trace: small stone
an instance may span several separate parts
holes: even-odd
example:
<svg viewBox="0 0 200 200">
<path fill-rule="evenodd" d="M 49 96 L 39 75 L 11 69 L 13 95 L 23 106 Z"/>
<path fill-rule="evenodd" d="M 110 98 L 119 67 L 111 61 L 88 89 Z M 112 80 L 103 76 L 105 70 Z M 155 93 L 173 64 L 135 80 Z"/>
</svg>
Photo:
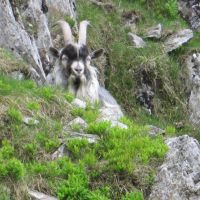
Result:
<svg viewBox="0 0 200 200">
<path fill-rule="evenodd" d="M 24 80 L 25 76 L 24 78 L 24 74 L 19 71 L 14 71 L 10 73 L 10 75 L 13 79 L 20 80 Z"/>
<path fill-rule="evenodd" d="M 78 117 L 76 118 L 70 122 L 69 122 L 68 126 L 69 125 L 72 129 L 73 125 L 80 125 L 81 128 L 86 128 L 87 126 L 87 124 L 82 118 Z"/>
<path fill-rule="evenodd" d="M 159 135 L 165 134 L 165 130 L 164 130 L 152 125 L 148 125 L 145 127 L 147 127 L 149 135 L 153 137 Z"/>
<path fill-rule="evenodd" d="M 193 31 L 189 29 L 185 29 L 181 30 L 169 36 L 164 43 L 164 48 L 167 53 L 172 51 L 176 49 L 181 46 L 185 43 L 189 41 L 193 36 Z"/>
<path fill-rule="evenodd" d="M 100 115 L 98 119 L 96 120 L 99 121 L 118 121 L 122 116 L 123 118 L 123 114 L 120 107 L 116 106 L 117 107 L 104 107 L 100 109 Z"/>
<path fill-rule="evenodd" d="M 161 24 L 157 24 L 159 25 L 149 28 L 146 34 L 146 37 L 149 38 L 153 38 L 160 39 L 162 34 L 162 25 Z"/>
<path fill-rule="evenodd" d="M 38 125 L 39 123 L 39 121 L 34 119 L 30 117 L 25 116 L 24 118 L 23 116 L 23 122 L 28 125 Z"/>
<path fill-rule="evenodd" d="M 70 153 L 69 152 L 66 145 L 64 144 L 62 144 L 58 149 L 58 150 L 54 152 L 51 156 L 51 159 L 54 160 L 58 158 L 60 158 L 64 156 L 69 156 Z"/>
<path fill-rule="evenodd" d="M 77 98 L 75 98 L 72 103 L 73 106 L 84 109 L 86 108 L 86 102 L 83 101 Z"/>
<path fill-rule="evenodd" d="M 118 121 L 111 121 L 111 127 L 118 127 L 124 129 L 128 129 L 128 126 Z"/>
<path fill-rule="evenodd" d="M 34 198 L 36 200 L 59 200 L 57 198 L 50 196 L 47 195 L 43 193 L 33 190 L 28 190 L 28 195 L 29 193 L 30 197 Z"/>
<path fill-rule="evenodd" d="M 131 33 L 129 32 L 128 34 L 133 43 L 134 47 L 137 48 L 141 48 L 145 47 L 146 44 L 142 38 L 133 33 Z"/>
<path fill-rule="evenodd" d="M 89 142 L 88 143 L 92 144 L 97 143 L 100 139 L 100 137 L 96 135 L 90 134 L 86 134 L 82 133 L 72 132 L 71 134 L 70 132 L 68 136 L 68 140 L 73 139 L 85 139 Z"/>
</svg>

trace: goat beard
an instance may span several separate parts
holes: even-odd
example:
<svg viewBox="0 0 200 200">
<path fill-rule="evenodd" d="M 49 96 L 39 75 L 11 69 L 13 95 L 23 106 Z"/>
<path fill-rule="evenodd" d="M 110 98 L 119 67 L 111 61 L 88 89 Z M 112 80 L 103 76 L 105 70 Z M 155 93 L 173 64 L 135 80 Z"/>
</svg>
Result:
<svg viewBox="0 0 200 200">
<path fill-rule="evenodd" d="M 69 87 L 72 92 L 73 90 L 73 93 L 76 93 L 79 89 L 81 87 L 85 85 L 86 85 L 87 80 L 85 75 L 84 74 L 80 76 L 76 76 L 72 74 L 71 74 L 68 79 L 68 89 Z"/>
</svg>

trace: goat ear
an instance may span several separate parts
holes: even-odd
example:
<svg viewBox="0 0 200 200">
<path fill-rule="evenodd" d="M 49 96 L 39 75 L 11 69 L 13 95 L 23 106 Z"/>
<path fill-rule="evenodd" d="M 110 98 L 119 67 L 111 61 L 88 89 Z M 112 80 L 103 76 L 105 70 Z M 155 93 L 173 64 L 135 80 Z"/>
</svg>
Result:
<svg viewBox="0 0 200 200">
<path fill-rule="evenodd" d="M 56 48 L 52 47 L 50 47 L 49 50 L 52 56 L 56 57 L 57 59 L 60 55 L 59 54 L 59 52 Z"/>
<path fill-rule="evenodd" d="M 104 53 L 104 49 L 97 49 L 99 50 L 94 51 L 91 53 L 90 54 L 91 59 L 95 59 L 99 57 Z"/>
</svg>

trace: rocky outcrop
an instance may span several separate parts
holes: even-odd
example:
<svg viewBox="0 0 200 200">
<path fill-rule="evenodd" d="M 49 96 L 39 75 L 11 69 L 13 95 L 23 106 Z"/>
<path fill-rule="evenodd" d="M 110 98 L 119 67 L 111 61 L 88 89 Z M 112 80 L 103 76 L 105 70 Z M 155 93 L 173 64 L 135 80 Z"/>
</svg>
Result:
<svg viewBox="0 0 200 200">
<path fill-rule="evenodd" d="M 41 80 L 45 82 L 45 75 L 43 70 L 41 61 L 39 53 L 37 48 L 36 43 L 33 37 L 29 35 L 22 25 L 17 21 L 14 15 L 13 10 L 9 1 L 10 0 L 0 1 L 0 31 L 1 29 L 0 36 L 0 47 L 2 47 L 7 48 L 11 50 L 18 56 L 20 56 L 29 62 L 36 70 L 40 76 Z"/>
<path fill-rule="evenodd" d="M 200 9 L 199 0 L 179 0 L 178 3 L 179 7 L 179 11 L 180 11 L 184 19 L 189 23 L 191 28 L 194 29 L 198 29 L 200 26 Z"/>
<path fill-rule="evenodd" d="M 71 18 L 75 19 L 76 17 L 76 1 L 74 0 L 47 0 L 47 4 L 49 11 L 50 16 L 51 14 L 55 14 L 55 10 L 59 12 L 60 14 L 60 12 L 65 15 L 69 15 Z"/>
<path fill-rule="evenodd" d="M 12 1 L 6 0 L 0 2 L 0 31 L 0 47 L 6 48 L 11 50 L 16 56 L 21 57 L 27 61 L 30 65 L 30 71 L 31 77 L 39 83 L 44 83 L 46 80 L 46 70 L 50 68 L 50 62 L 48 52 L 50 46 L 52 46 L 52 40 L 48 23 L 51 17 L 56 15 L 56 13 L 59 13 L 58 19 L 62 18 L 67 15 L 74 19 L 75 19 L 76 15 L 75 0 L 70 0 L 66 1 L 62 0 L 55 1 L 49 0 L 46 1 L 42 0 L 30 0 L 21 2 L 21 4 L 17 3 L 17 1 Z"/>
<path fill-rule="evenodd" d="M 162 25 L 160 23 L 156 26 L 152 27 L 147 30 L 146 37 L 149 38 L 153 38 L 160 39 L 162 35 Z"/>
<path fill-rule="evenodd" d="M 182 30 L 181 30 L 171 35 L 165 40 L 164 45 L 165 50 L 167 53 L 172 51 L 176 49 L 182 45 L 183 44 L 189 41 L 193 36 L 193 31 L 189 29 L 184 29 Z"/>
<path fill-rule="evenodd" d="M 167 139 L 166 144 L 170 147 L 164 162 L 160 168 L 156 178 L 155 184 L 153 187 L 152 192 L 148 200 L 196 200 L 200 199 L 200 145 L 197 140 L 186 135 L 184 136 Z"/>
<path fill-rule="evenodd" d="M 199 125 L 200 123 L 200 55 L 198 52 L 197 54 L 193 54 L 193 55 L 188 57 L 187 62 L 188 80 L 187 79 L 188 90 L 190 93 L 189 97 L 188 106 L 190 114 L 190 122 L 194 125 Z"/>
<path fill-rule="evenodd" d="M 32 190 L 29 190 L 28 193 L 30 196 L 31 197 L 35 200 L 59 200 L 57 198 L 50 196 L 40 192 Z"/>
</svg>

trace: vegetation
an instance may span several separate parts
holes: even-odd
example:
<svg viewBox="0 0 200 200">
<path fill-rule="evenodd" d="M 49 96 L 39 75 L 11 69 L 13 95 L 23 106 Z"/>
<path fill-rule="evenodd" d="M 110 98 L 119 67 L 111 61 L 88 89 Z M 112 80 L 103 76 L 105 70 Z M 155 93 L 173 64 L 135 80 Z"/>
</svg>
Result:
<svg viewBox="0 0 200 200">
<path fill-rule="evenodd" d="M 107 1 L 113 4 L 113 9 L 109 10 L 105 8 L 95 5 L 89 1 L 85 2 L 79 0 L 78 5 L 79 21 L 87 19 L 91 22 L 92 26 L 89 31 L 88 41 L 89 45 L 92 49 L 105 48 L 105 58 L 94 63 L 99 69 L 101 73 L 106 74 L 105 79 L 106 88 L 113 94 L 129 116 L 134 118 L 137 122 L 143 124 L 152 123 L 164 129 L 169 123 L 172 128 L 177 122 L 181 122 L 185 125 L 181 129 L 177 129 L 180 135 L 185 133 L 193 135 L 199 139 L 199 132 L 190 126 L 188 121 L 187 98 L 187 87 L 183 81 L 187 78 L 184 61 L 189 53 L 199 51 L 199 31 L 195 33 L 193 39 L 188 43 L 170 54 L 166 54 L 163 48 L 163 39 L 169 34 L 182 28 L 188 28 L 187 23 L 183 20 L 178 12 L 178 5 L 177 0 L 168 0 L 164 2 L 159 0 L 148 1 L 146 0 L 139 1 L 123 0 L 117 0 Z M 141 86 L 141 78 L 150 85 L 155 93 L 153 102 L 154 106 L 154 116 L 149 117 L 144 110 L 139 107 L 136 98 L 136 92 Z M 144 36 L 148 28 L 156 25 L 160 22 L 163 26 L 163 35 L 161 40 L 155 40 L 145 39 L 147 46 L 142 49 L 133 48 L 130 40 L 128 36 L 128 32 L 134 32 L 140 36 Z M 140 18 L 136 23 L 136 27 L 126 27 L 123 18 L 123 13 L 134 12 Z"/>
<path fill-rule="evenodd" d="M 69 95 L 61 90 L 48 87 L 38 87 L 31 81 L 18 81 L 2 75 L 0 77 L 1 84 L 10 89 L 0 95 L 1 109 L 0 117 L 1 121 L 0 142 L 0 183 L 3 187 L 3 191 L 9 198 L 20 199 L 27 199 L 26 189 L 27 187 L 47 193 L 56 196 L 60 199 L 100 199 L 104 200 L 113 199 L 141 199 L 148 194 L 154 169 L 155 168 L 149 164 L 156 161 L 157 165 L 161 162 L 167 150 L 162 137 L 150 138 L 145 127 L 136 123 L 129 119 L 123 117 L 122 122 L 129 126 L 127 130 L 116 127 L 111 127 L 110 122 L 95 122 L 99 114 L 98 106 L 88 105 L 86 109 L 73 108 L 69 102 Z M 63 130 L 63 126 L 67 124 L 71 119 L 80 116 L 87 121 L 88 126 L 84 131 L 89 134 L 95 134 L 100 136 L 100 141 L 95 144 L 89 144 L 86 139 L 68 139 L 68 133 Z M 59 158 L 51 161 L 50 156 L 61 145 L 61 141 L 66 143 L 70 157 Z M 24 116 L 29 116 L 39 121 L 39 124 L 34 125 L 26 125 L 23 121 Z M 120 185 L 123 184 L 126 189 L 121 190 Z M 24 195 L 18 197 L 19 191 Z M 80 130 L 76 125 L 73 129 Z M 130 184 L 137 181 L 138 184 Z M 11 181 L 14 186 L 10 186 Z M 121 177 L 120 180 L 116 177 Z"/>
<path fill-rule="evenodd" d="M 125 27 L 122 17 L 123 13 L 133 11 L 139 15 L 136 31 L 139 35 L 145 35 L 145 31 L 151 26 L 162 22 L 164 29 L 164 35 L 168 35 L 168 30 L 173 31 L 187 26 L 178 14 L 177 1 L 173 0 L 162 1 L 158 0 L 149 1 L 145 0 L 112 0 L 113 10 L 109 11 L 93 4 L 89 1 L 78 0 L 78 20 L 87 19 L 91 21 L 92 27 L 89 32 L 89 45 L 92 49 L 105 48 L 105 58 L 95 63 L 99 68 L 102 74 L 106 75 L 105 82 L 107 87 L 115 96 L 129 117 L 122 117 L 121 122 L 127 125 L 129 129 L 123 129 L 119 127 L 113 127 L 109 121 L 98 122 L 100 105 L 91 105 L 88 101 L 86 110 L 71 106 L 74 96 L 60 89 L 47 86 L 39 87 L 32 81 L 28 80 L 18 81 L 10 78 L 6 74 L 17 69 L 25 70 L 27 66 L 24 62 L 15 58 L 12 53 L 4 49 L 0 49 L 0 177 L 0 200 L 16 199 L 21 200 L 29 199 L 26 188 L 37 190 L 57 197 L 61 200 L 112 200 L 142 200 L 147 198 L 151 190 L 157 168 L 162 162 L 167 151 L 167 147 L 164 142 L 165 137 L 189 133 L 194 136 L 198 136 L 198 131 L 189 125 L 185 116 L 187 115 L 185 89 L 180 75 L 183 70 L 182 62 L 185 55 L 199 49 L 199 33 L 196 34 L 193 40 L 170 55 L 165 54 L 162 45 L 162 40 L 154 41 L 146 39 L 147 47 L 143 49 L 133 49 L 127 35 L 132 29 Z M 135 92 L 141 84 L 139 77 L 145 74 L 148 82 L 157 93 L 154 100 L 155 108 L 155 114 L 150 116 L 138 106 L 135 97 Z M 98 135 L 100 139 L 98 143 L 91 144 L 85 139 L 69 139 L 68 129 L 63 128 L 73 119 L 78 116 L 84 119 L 89 125 L 84 129 L 79 125 L 75 124 L 71 126 L 72 131 L 81 131 L 85 133 Z M 149 124 L 156 125 L 166 130 L 166 136 L 158 135 L 151 139 L 145 126 Z M 52 155 L 63 143 L 67 149 L 67 156 L 52 159 Z M 28 125 L 23 122 L 25 115 L 40 123 Z M 180 129 L 175 128 L 174 122 L 184 122 L 184 128 Z M 68 17 L 63 17 L 73 26 L 75 21 Z M 54 15 L 51 20 L 52 24 L 61 15 Z M 151 9 L 156 10 L 153 14 Z"/>
</svg>

